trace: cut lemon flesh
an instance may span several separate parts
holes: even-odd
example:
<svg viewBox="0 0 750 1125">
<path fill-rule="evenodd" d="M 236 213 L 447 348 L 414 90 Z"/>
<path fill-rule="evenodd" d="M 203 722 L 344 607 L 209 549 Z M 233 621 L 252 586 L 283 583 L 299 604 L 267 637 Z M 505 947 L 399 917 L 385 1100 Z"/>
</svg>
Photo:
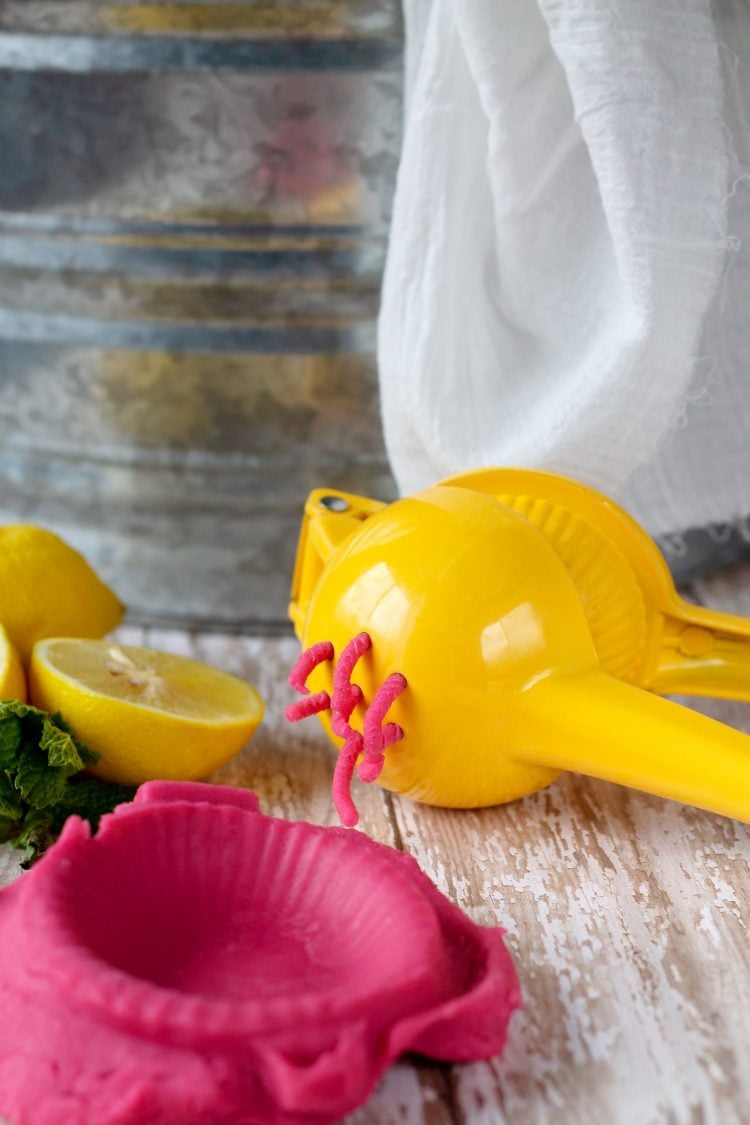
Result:
<svg viewBox="0 0 750 1125">
<path fill-rule="evenodd" d="M 0 699 L 7 700 L 19 700 L 25 703 L 27 696 L 27 690 L 26 679 L 18 652 L 10 640 L 4 627 L 0 626 Z"/>
<path fill-rule="evenodd" d="M 257 691 L 247 682 L 195 660 L 144 648 L 83 639 L 53 638 L 35 644 L 30 667 L 30 690 L 33 703 L 49 711 L 60 711 L 76 736 L 102 755 L 92 772 L 105 779 L 132 785 L 156 778 L 192 780 L 207 776 L 240 750 L 263 718 L 263 703 Z"/>
<path fill-rule="evenodd" d="M 195 660 L 157 651 L 105 642 L 86 643 L 62 639 L 45 642 L 39 657 L 68 679 L 104 696 L 169 713 L 184 718 L 212 722 L 223 722 L 257 710 L 257 692 L 245 682 Z"/>
</svg>

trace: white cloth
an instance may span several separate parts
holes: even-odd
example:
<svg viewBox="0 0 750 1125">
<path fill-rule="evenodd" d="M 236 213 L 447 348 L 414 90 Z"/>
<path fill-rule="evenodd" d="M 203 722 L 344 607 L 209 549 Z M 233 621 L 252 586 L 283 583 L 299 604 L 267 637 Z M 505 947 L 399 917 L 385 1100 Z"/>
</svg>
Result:
<svg viewBox="0 0 750 1125">
<path fill-rule="evenodd" d="M 750 140 L 750 8 L 741 0 L 493 0 L 405 0 L 407 40 L 405 130 L 379 324 L 379 369 L 386 445 L 399 486 L 406 493 L 467 467 L 500 464 L 540 467 L 569 474 L 614 495 L 656 534 L 750 514 L 750 254 L 741 244 L 743 229 L 750 235 L 750 192 L 743 174 Z"/>
</svg>

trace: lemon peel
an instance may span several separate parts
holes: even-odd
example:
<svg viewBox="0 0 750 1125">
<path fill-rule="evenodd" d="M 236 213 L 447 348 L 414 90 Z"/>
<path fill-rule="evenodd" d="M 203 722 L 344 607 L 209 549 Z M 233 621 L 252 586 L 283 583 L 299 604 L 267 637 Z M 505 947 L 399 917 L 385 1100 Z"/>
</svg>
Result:
<svg viewBox="0 0 750 1125">
<path fill-rule="evenodd" d="M 12 643 L 5 628 L 0 625 L 0 700 L 17 700 L 24 703 L 27 698 L 27 689 L 26 678 L 18 651 Z"/>
<path fill-rule="evenodd" d="M 241 750 L 263 718 L 263 703 L 257 691 L 247 682 L 196 660 L 149 649 L 81 638 L 50 638 L 35 644 L 29 672 L 30 694 L 35 706 L 64 713 L 73 733 L 102 756 L 91 772 L 102 779 L 135 785 L 150 779 L 191 780 L 203 779 Z"/>
<path fill-rule="evenodd" d="M 113 592 L 102 582 L 83 556 L 52 531 L 33 524 L 0 525 L 0 618 L 23 663 L 27 663 L 34 643 L 43 638 L 53 636 L 103 637 L 121 622 L 125 609 Z"/>
</svg>

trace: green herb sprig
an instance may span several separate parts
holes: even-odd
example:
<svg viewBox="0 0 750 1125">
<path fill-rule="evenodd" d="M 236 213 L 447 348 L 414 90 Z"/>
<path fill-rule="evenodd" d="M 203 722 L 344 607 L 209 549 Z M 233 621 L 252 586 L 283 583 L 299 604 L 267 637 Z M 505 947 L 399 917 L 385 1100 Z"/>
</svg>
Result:
<svg viewBox="0 0 750 1125">
<path fill-rule="evenodd" d="M 120 803 L 131 800 L 136 790 L 130 787 L 103 782 L 82 773 L 99 759 L 99 755 L 75 738 L 60 714 L 51 715 L 30 705 L 14 701 L 0 701 L 0 842 L 7 842 L 24 851 L 24 866 L 29 866 L 56 840 L 68 815 L 75 814 L 87 820 L 95 830 L 100 817 Z"/>
</svg>

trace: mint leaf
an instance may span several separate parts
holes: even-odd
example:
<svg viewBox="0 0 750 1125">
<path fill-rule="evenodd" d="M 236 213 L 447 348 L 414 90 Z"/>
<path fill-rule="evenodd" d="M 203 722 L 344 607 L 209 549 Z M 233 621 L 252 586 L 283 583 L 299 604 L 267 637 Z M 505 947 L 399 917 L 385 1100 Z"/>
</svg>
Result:
<svg viewBox="0 0 750 1125">
<path fill-rule="evenodd" d="M 60 829 L 55 827 L 52 812 L 48 810 L 31 810 L 24 819 L 22 828 L 12 837 L 11 842 L 14 847 L 24 851 L 22 866 L 28 868 L 56 839 Z"/>
<path fill-rule="evenodd" d="M 22 741 L 22 724 L 20 718 L 11 712 L 7 712 L 0 719 L 0 770 L 12 769 L 17 757 Z"/>
<path fill-rule="evenodd" d="M 26 803 L 33 808 L 47 808 L 61 801 L 69 774 L 76 771 L 50 766 L 44 753 L 40 753 L 40 747 L 26 742 L 18 757 L 13 785 Z"/>
<path fill-rule="evenodd" d="M 68 815 L 75 814 L 88 821 L 95 830 L 101 816 L 111 811 L 115 806 L 132 800 L 136 792 L 135 788 L 118 784 L 102 782 L 94 778 L 75 778 L 66 786 L 61 799 L 55 811 L 56 818 L 62 813 L 62 823 Z"/>
<path fill-rule="evenodd" d="M 0 701 L 0 841 L 8 841 L 25 851 L 27 863 L 33 862 L 56 838 L 68 816 L 75 813 L 87 819 L 95 830 L 102 814 L 110 811 L 118 804 L 132 799 L 136 789 L 111 784 L 82 776 L 83 769 L 97 761 L 100 756 L 75 738 L 61 714 L 52 715 L 19 701 Z"/>
<path fill-rule="evenodd" d="M 0 772 L 0 818 L 8 818 L 12 821 L 17 819 L 22 816 L 23 810 L 19 796 L 12 783 L 3 772 Z M 0 838 L 2 838 L 2 830 L 0 827 Z"/>
<path fill-rule="evenodd" d="M 61 714 L 57 713 L 53 715 L 46 715 L 40 739 L 40 748 L 46 753 L 50 766 L 63 766 L 75 772 L 96 763 L 101 755 L 87 747 L 73 736 Z"/>
<path fill-rule="evenodd" d="M 70 734 L 56 726 L 54 722 L 50 717 L 46 717 L 43 725 L 39 742 L 39 749 L 45 756 L 50 767 L 60 767 L 68 773 L 79 772 L 85 764 L 79 753 L 75 742 Z"/>
</svg>

